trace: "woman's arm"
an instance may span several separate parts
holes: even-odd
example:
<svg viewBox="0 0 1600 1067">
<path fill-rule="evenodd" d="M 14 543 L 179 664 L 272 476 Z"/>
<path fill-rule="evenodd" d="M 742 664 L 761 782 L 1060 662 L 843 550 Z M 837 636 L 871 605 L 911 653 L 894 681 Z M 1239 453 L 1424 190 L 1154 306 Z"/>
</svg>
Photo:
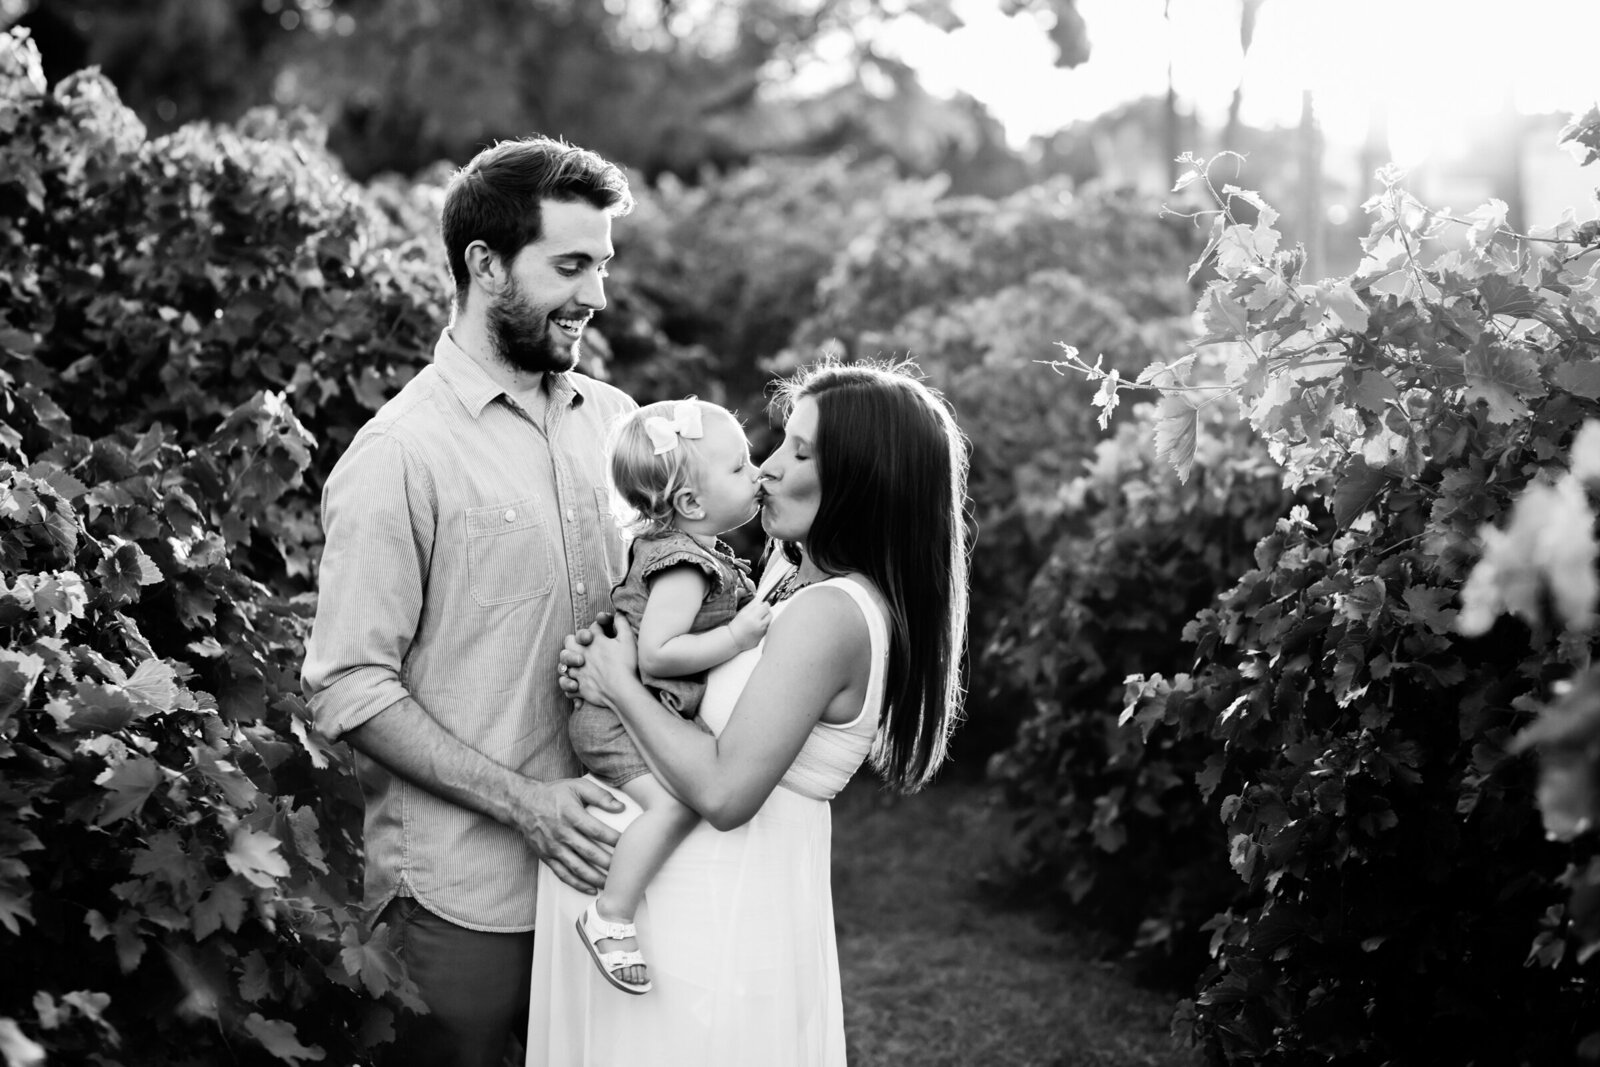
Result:
<svg viewBox="0 0 1600 1067">
<path fill-rule="evenodd" d="M 752 818 L 793 762 L 811 729 L 834 705 L 860 707 L 870 672 L 870 639 L 864 617 L 848 593 L 821 588 L 795 600 L 773 624 L 765 650 L 721 735 L 714 737 L 662 707 L 635 676 L 633 647 L 624 621 L 618 619 L 616 639 L 595 634 L 591 645 L 569 638 L 563 660 L 584 664 L 570 669 L 583 699 L 613 706 L 658 777 L 676 795 L 719 830 L 733 829 Z"/>
<path fill-rule="evenodd" d="M 765 604 L 748 606 L 732 622 L 701 633 L 690 632 L 710 584 L 706 575 L 696 567 L 685 564 L 670 567 L 650 577 L 648 600 L 638 628 L 638 665 L 648 674 L 664 679 L 694 674 L 731 659 L 740 652 L 756 646 L 765 633 L 770 610 Z"/>
</svg>

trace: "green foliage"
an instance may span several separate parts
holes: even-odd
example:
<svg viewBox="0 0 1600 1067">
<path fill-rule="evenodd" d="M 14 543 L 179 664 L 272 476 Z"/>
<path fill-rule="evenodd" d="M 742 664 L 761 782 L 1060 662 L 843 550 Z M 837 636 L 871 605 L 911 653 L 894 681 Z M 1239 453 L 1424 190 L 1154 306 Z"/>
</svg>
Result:
<svg viewBox="0 0 1600 1067">
<path fill-rule="evenodd" d="M 1210 922 L 1213 960 L 1180 1021 L 1217 1061 L 1267 1063 L 1558 1062 L 1596 1046 L 1597 965 L 1591 933 L 1576 925 L 1570 889 L 1593 864 L 1593 834 L 1552 841 L 1541 828 L 1531 761 L 1513 755 L 1514 740 L 1569 674 L 1588 667 L 1594 634 L 1559 587 L 1575 581 L 1592 603 L 1592 518 L 1568 469 L 1576 432 L 1600 411 L 1593 366 L 1600 353 L 1600 305 L 1592 226 L 1567 219 L 1527 236 L 1508 233 L 1497 201 L 1460 220 L 1425 209 L 1387 172 L 1359 268 L 1349 278 L 1306 280 L 1299 251 L 1280 249 L 1273 210 L 1248 190 L 1211 187 L 1205 163 L 1192 159 L 1188 178 L 1212 192 L 1218 207 L 1205 257 L 1217 272 L 1200 302 L 1199 363 L 1160 369 L 1144 380 L 1164 390 L 1156 447 L 1182 475 L 1193 467 L 1193 428 L 1210 398 L 1231 396 L 1294 485 L 1317 494 L 1334 521 L 1318 524 L 1299 506 L 1256 546 L 1254 565 L 1183 631 L 1199 652 L 1195 671 L 1130 677 L 1124 716 L 1150 739 L 1203 740 L 1210 751 L 1195 783 L 1220 820 L 1244 897 Z M 1512 518 L 1503 544 L 1539 544 L 1553 608 L 1493 622 L 1500 605 L 1523 608 L 1526 577 L 1481 529 Z M 1467 579 L 1483 543 L 1494 571 L 1475 592 Z M 1257 221 L 1239 223 L 1232 206 L 1250 203 Z M 1522 493 L 1533 522 L 1511 517 Z"/>
<path fill-rule="evenodd" d="M 842 248 L 884 214 L 932 202 L 941 190 L 937 182 L 899 179 L 888 164 L 858 164 L 837 154 L 817 161 L 771 159 L 688 186 L 668 177 L 651 189 L 622 228 L 615 277 L 621 293 L 603 315 L 614 360 L 609 369 L 641 402 L 698 393 L 722 403 L 746 404 L 748 415 L 758 411 L 772 361 L 782 351 L 799 324 L 819 311 L 818 286 Z M 636 347 L 628 341 L 641 333 L 630 325 L 636 315 L 652 323 L 676 350 L 671 359 L 660 359 L 662 341 Z"/>
<path fill-rule="evenodd" d="M 0 39 L 0 411 L 0 955 L 17 963 L 0 978 L 0 1021 L 7 1046 L 92 1062 L 363 1061 L 390 1033 L 395 1008 L 416 999 L 379 930 L 369 932 L 358 910 L 360 791 L 342 756 L 309 733 L 297 687 L 310 601 L 305 591 L 317 539 L 314 482 L 360 416 L 414 370 L 440 286 L 375 212 L 357 199 L 313 143 L 194 127 L 152 143 L 103 78 L 80 74 L 47 91 L 32 44 L 16 33 Z"/>
<path fill-rule="evenodd" d="M 797 327 L 791 346 L 776 364 L 780 369 L 815 357 L 819 349 L 851 358 L 912 358 L 951 401 L 971 445 L 970 491 L 975 529 L 970 644 L 975 652 L 987 646 L 1005 614 L 1017 606 L 1059 535 L 1062 484 L 1076 477 L 1092 459 L 1099 434 L 1088 387 L 1074 378 L 1040 379 L 1041 365 L 1059 354 L 1058 340 L 1066 336 L 1114 361 L 1139 364 L 1173 356 L 1186 334 L 1184 319 L 1191 298 L 1182 277 L 1182 230 L 1153 219 L 1154 206 L 1130 194 L 1074 191 L 1064 183 L 1049 183 L 995 201 L 973 197 L 904 200 L 844 245 L 818 291 L 819 311 Z M 1006 743 L 1029 707 L 1012 697 L 1003 663 L 977 654 L 971 662 L 972 713 L 956 740 L 961 754 L 985 756 Z"/>
<path fill-rule="evenodd" d="M 1203 424 L 1196 476 L 1181 485 L 1160 469 L 1151 441 L 1155 405 L 1143 404 L 1095 449 L 1093 464 L 1062 487 L 1054 544 L 1018 606 L 1008 613 L 986 652 L 990 673 L 1006 685 L 996 702 L 1023 705 L 1030 712 L 1010 746 L 991 760 L 990 771 L 1016 815 L 1004 873 L 1013 889 L 1046 892 L 1077 916 L 1091 918 L 1122 947 L 1134 946 L 1149 977 L 1186 983 L 1204 963 L 1202 922 L 1236 895 L 1220 825 L 1193 785 L 1208 753 L 1204 740 L 1151 731 L 1149 721 L 1119 721 L 1125 677 L 1140 670 L 1182 671 L 1194 658 L 1180 627 L 1250 564 L 1253 545 L 1289 507 L 1277 467 L 1230 415 L 1213 406 Z"/>
</svg>

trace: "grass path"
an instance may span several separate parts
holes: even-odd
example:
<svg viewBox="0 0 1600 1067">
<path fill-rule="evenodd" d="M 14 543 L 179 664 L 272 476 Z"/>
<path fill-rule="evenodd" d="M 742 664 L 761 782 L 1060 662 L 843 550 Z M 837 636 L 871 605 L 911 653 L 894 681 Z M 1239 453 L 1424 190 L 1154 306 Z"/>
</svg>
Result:
<svg viewBox="0 0 1600 1067">
<path fill-rule="evenodd" d="M 949 781 L 907 800 L 884 795 L 870 776 L 862 775 L 834 802 L 833 883 L 851 1067 L 1191 1067 L 1199 1061 L 1173 1046 L 1167 1036 L 1173 998 L 1134 986 L 1116 966 L 1093 960 L 1081 938 L 1055 928 L 1046 913 L 1002 909 L 982 898 L 975 880 L 1006 830 L 1006 817 L 980 785 Z"/>
</svg>

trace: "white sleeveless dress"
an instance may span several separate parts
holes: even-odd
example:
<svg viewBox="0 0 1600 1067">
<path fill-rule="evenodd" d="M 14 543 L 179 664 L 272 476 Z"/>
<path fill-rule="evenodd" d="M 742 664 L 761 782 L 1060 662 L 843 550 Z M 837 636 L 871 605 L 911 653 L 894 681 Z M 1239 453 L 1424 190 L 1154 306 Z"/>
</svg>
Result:
<svg viewBox="0 0 1600 1067">
<path fill-rule="evenodd" d="M 651 883 L 636 923 L 655 988 L 640 997 L 616 991 L 601 978 L 573 925 L 589 901 L 540 865 L 527 1066 L 549 1067 L 845 1067 L 845 1040 L 830 883 L 830 800 L 847 783 L 869 752 L 879 725 L 889 645 L 886 619 L 872 596 L 850 579 L 833 579 L 801 589 L 796 598 L 824 585 L 848 592 L 865 617 L 874 653 L 863 711 L 851 724 L 815 726 L 790 769 L 750 823 L 727 833 L 699 824 Z M 762 652 L 759 645 L 711 671 L 700 717 L 715 734 L 723 729 Z M 630 810 L 618 816 L 595 813 L 620 828 L 639 811 L 632 801 L 617 793 Z M 782 577 L 781 565 L 764 575 L 762 594 Z M 775 606 L 775 617 L 793 600 Z"/>
</svg>

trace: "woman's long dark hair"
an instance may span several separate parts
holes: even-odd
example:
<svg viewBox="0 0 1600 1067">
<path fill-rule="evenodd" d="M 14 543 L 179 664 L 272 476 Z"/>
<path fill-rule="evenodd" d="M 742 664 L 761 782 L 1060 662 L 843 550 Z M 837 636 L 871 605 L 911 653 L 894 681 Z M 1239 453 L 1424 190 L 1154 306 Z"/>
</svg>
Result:
<svg viewBox="0 0 1600 1067">
<path fill-rule="evenodd" d="M 966 634 L 968 587 L 968 550 L 964 517 L 968 460 L 966 443 L 945 400 L 920 380 L 914 364 L 906 363 L 823 363 L 804 369 L 780 385 L 774 404 L 785 415 L 800 399 L 811 398 L 817 404 L 818 424 L 813 449 L 821 489 L 818 510 L 804 544 L 810 559 L 826 573 L 862 573 L 882 592 L 890 615 L 891 639 L 882 727 L 872 756 L 874 766 L 890 785 L 905 793 L 915 792 L 930 780 L 946 758 L 949 737 L 960 716 L 962 694 L 959 675 Z"/>
</svg>

